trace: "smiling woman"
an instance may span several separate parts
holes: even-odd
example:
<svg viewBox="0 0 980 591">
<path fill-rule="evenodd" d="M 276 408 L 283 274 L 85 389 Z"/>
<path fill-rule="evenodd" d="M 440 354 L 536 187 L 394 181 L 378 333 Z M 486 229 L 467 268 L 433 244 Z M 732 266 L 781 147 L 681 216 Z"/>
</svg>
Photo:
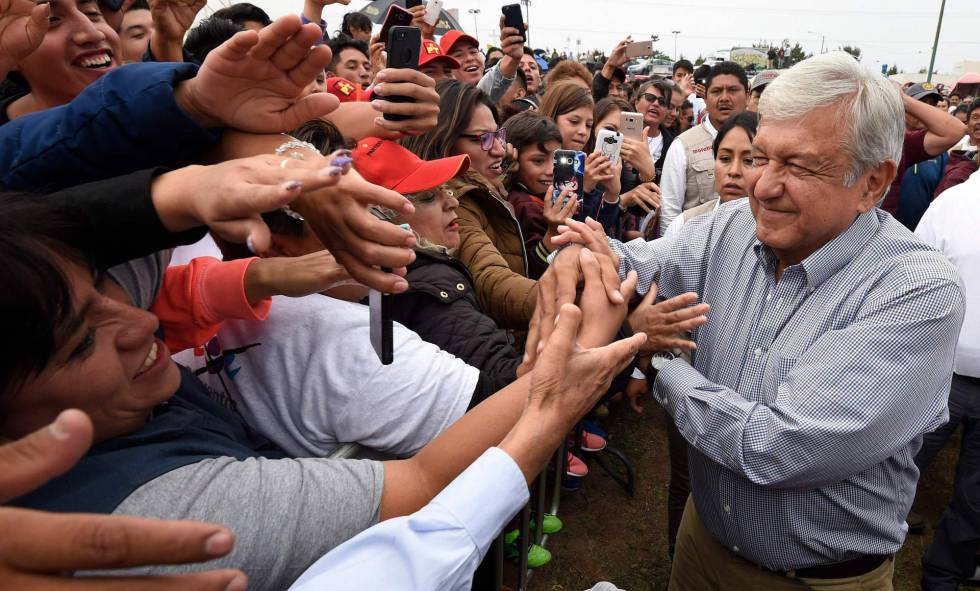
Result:
<svg viewBox="0 0 980 591">
<path fill-rule="evenodd" d="M 96 0 L 50 0 L 49 28 L 37 50 L 16 64 L 16 69 L 29 85 L 30 92 L 6 105 L 6 115 L 9 119 L 68 103 L 93 81 L 120 65 L 120 41 L 116 32 L 105 22 Z"/>
</svg>

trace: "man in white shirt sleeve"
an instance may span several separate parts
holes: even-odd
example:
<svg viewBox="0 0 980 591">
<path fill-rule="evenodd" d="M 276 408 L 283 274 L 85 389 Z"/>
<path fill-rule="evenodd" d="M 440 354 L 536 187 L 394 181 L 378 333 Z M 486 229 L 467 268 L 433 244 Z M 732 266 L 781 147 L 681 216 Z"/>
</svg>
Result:
<svg viewBox="0 0 980 591">
<path fill-rule="evenodd" d="M 933 541 L 923 559 L 922 588 L 927 591 L 952 590 L 974 573 L 977 552 L 980 548 L 980 238 L 976 235 L 980 224 L 980 172 L 974 172 L 968 180 L 947 190 L 931 204 L 919 222 L 915 234 L 929 245 L 942 251 L 959 272 L 964 284 L 966 299 L 966 314 L 955 353 L 953 374 L 949 397 L 949 422 L 924 436 L 922 447 L 915 457 L 915 462 L 920 471 L 926 468 L 962 423 L 964 428 L 952 499 L 934 533 Z"/>
<path fill-rule="evenodd" d="M 748 80 L 743 67 L 733 62 L 723 62 L 712 67 L 706 81 L 706 108 L 708 116 L 702 123 L 681 134 L 667 151 L 661 178 L 662 200 L 659 222 L 661 234 L 665 233 L 671 222 L 683 211 L 707 202 L 714 198 L 714 158 L 711 146 L 719 128 L 731 117 L 745 110 L 748 96 Z"/>
<path fill-rule="evenodd" d="M 562 306 L 558 325 L 533 370 L 531 392 L 521 417 L 498 447 L 490 448 L 425 507 L 411 515 L 381 522 L 331 551 L 308 569 L 292 586 L 293 591 L 343 588 L 360 590 L 462 591 L 471 588 L 473 573 L 495 536 L 529 499 L 528 485 L 543 469 L 564 435 L 600 396 L 613 377 L 627 365 L 646 339 L 642 333 L 599 349 L 583 350 L 574 344 L 583 312 L 573 305 Z"/>
</svg>

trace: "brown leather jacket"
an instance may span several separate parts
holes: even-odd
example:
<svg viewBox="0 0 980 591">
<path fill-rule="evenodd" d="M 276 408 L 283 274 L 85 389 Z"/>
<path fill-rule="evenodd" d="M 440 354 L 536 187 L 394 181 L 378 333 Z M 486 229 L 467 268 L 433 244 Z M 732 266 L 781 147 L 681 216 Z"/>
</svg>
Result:
<svg viewBox="0 0 980 591">
<path fill-rule="evenodd" d="M 461 242 L 456 256 L 472 274 L 480 306 L 500 327 L 520 331 L 526 331 L 535 307 L 537 292 L 537 282 L 528 278 L 528 263 L 521 228 L 509 204 L 499 196 L 489 183 L 477 173 L 467 173 L 462 177 L 451 181 L 448 185 L 460 203 L 458 211 Z"/>
</svg>

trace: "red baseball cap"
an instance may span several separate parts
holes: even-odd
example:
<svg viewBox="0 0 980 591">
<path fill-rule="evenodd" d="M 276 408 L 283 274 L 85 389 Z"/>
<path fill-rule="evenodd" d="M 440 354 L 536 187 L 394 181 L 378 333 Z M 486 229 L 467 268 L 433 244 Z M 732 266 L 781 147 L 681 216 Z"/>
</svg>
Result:
<svg viewBox="0 0 980 591">
<path fill-rule="evenodd" d="M 360 89 L 358 85 L 342 77 L 332 77 L 327 79 L 325 83 L 328 92 L 334 95 L 339 99 L 341 103 L 358 101 L 360 98 Z"/>
<path fill-rule="evenodd" d="M 480 44 L 477 39 L 459 30 L 454 29 L 449 31 L 440 38 L 440 46 L 442 53 L 448 56 L 451 52 L 454 46 L 461 41 L 470 41 L 475 47 L 479 48 Z"/>
<path fill-rule="evenodd" d="M 459 69 L 461 66 L 457 60 L 445 54 L 437 43 L 429 39 L 425 39 L 421 49 L 419 61 L 419 67 L 436 61 L 440 61 L 447 65 L 450 69 Z"/>
<path fill-rule="evenodd" d="M 445 183 L 468 170 L 470 162 L 468 155 L 456 156 L 428 161 L 418 158 L 414 153 L 394 142 L 370 136 L 359 141 L 353 152 L 353 166 L 364 179 L 370 182 L 403 194 L 414 193 L 434 188 Z"/>
</svg>

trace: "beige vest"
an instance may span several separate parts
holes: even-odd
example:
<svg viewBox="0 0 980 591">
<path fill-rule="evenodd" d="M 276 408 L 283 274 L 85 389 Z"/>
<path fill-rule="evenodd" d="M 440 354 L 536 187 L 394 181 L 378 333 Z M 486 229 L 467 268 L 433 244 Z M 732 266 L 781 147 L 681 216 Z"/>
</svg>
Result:
<svg viewBox="0 0 980 591">
<path fill-rule="evenodd" d="M 720 198 L 715 198 L 703 204 L 684 211 L 682 214 L 685 223 L 696 217 L 705 213 L 711 213 L 717 206 Z"/>
<path fill-rule="evenodd" d="M 714 139 L 702 123 L 681 134 L 676 141 L 680 141 L 685 150 L 687 159 L 686 182 L 685 196 L 682 210 L 687 210 L 712 200 L 715 196 L 715 180 L 714 176 L 715 165 L 712 144 Z"/>
</svg>

